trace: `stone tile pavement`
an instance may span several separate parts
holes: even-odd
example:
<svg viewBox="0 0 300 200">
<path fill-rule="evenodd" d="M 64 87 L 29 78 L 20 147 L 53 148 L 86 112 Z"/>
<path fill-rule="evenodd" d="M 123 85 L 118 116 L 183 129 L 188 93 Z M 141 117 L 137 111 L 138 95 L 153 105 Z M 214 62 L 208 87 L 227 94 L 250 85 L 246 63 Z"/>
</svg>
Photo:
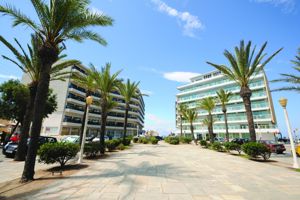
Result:
<svg viewBox="0 0 300 200">
<path fill-rule="evenodd" d="M 21 199 L 39 199 L 43 200 L 58 199 L 96 199 L 107 200 L 124 199 L 129 200 L 133 199 L 154 200 L 228 200 L 279 200 L 283 199 L 290 200 L 300 200 L 300 173 L 282 167 L 274 166 L 268 163 L 256 162 L 223 153 L 218 153 L 210 150 L 202 149 L 198 146 L 190 145 L 171 146 L 162 142 L 157 146 L 149 145 L 136 145 L 132 148 L 122 152 L 116 153 L 112 156 L 95 162 L 91 167 L 82 170 L 68 178 L 55 181 L 46 188 L 35 193 L 30 196 L 25 196 Z"/>
</svg>

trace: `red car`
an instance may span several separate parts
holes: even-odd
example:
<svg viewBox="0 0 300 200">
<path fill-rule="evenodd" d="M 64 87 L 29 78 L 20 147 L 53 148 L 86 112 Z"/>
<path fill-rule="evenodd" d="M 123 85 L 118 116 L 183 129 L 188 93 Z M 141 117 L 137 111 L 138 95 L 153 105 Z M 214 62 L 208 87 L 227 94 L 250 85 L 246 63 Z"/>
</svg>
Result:
<svg viewBox="0 0 300 200">
<path fill-rule="evenodd" d="M 20 134 L 19 133 L 15 133 L 10 137 L 10 141 L 14 143 L 18 143 L 20 139 Z"/>
<path fill-rule="evenodd" d="M 263 144 L 267 146 L 269 150 L 273 153 L 282 154 L 285 150 L 286 152 L 286 149 L 284 145 L 282 144 L 275 143 L 274 141 L 268 140 L 262 140 L 258 141 L 258 142 Z"/>
</svg>

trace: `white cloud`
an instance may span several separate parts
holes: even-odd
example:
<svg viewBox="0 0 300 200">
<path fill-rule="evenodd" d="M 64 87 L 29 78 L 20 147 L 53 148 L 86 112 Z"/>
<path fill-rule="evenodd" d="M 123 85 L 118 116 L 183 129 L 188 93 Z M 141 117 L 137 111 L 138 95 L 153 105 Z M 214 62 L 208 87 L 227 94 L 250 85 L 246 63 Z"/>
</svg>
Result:
<svg viewBox="0 0 300 200">
<path fill-rule="evenodd" d="M 182 12 L 179 11 L 174 8 L 171 7 L 164 2 L 160 0 L 151 0 L 158 8 L 158 10 L 172 17 L 174 17 L 178 19 L 179 21 L 183 23 L 183 34 L 190 37 L 195 37 L 195 33 L 193 33 L 197 30 L 203 30 L 204 28 L 204 26 L 197 16 L 193 15 L 186 11 Z"/>
<path fill-rule="evenodd" d="M 268 3 L 274 5 L 276 7 L 280 6 L 282 7 L 282 11 L 287 12 L 285 13 L 289 13 L 293 11 L 294 11 L 296 5 L 296 1 L 294 0 L 250 0 L 255 2 L 258 3 Z"/>
<path fill-rule="evenodd" d="M 141 89 L 141 93 L 146 95 L 150 96 L 154 94 L 152 91 L 146 90 Z"/>
<path fill-rule="evenodd" d="M 167 72 L 163 74 L 163 77 L 166 79 L 179 82 L 184 83 L 190 82 L 190 80 L 191 78 L 196 76 L 200 74 L 192 72 L 191 72 Z"/>
<path fill-rule="evenodd" d="M 175 122 L 174 122 L 170 120 L 163 119 L 159 117 L 154 114 L 146 113 L 145 120 L 145 130 L 152 130 L 156 131 L 161 135 L 166 135 L 170 134 L 170 133 L 175 131 L 174 126 L 175 128 Z"/>
<path fill-rule="evenodd" d="M 18 79 L 20 78 L 13 75 L 10 75 L 0 74 L 0 79 Z"/>
</svg>

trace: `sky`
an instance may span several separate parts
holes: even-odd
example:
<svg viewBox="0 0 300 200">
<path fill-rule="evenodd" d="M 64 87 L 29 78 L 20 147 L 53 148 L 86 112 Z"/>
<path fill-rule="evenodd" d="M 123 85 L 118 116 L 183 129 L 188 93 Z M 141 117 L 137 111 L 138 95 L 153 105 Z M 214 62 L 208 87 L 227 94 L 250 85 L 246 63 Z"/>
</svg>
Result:
<svg viewBox="0 0 300 200">
<path fill-rule="evenodd" d="M 111 16 L 114 20 L 114 25 L 110 27 L 91 28 L 107 40 L 108 45 L 104 47 L 92 41 L 85 41 L 81 43 L 70 41 L 66 42 L 66 53 L 70 59 L 77 59 L 87 66 L 92 63 L 100 68 L 107 62 L 111 62 L 113 72 L 122 69 L 121 77 L 141 82 L 140 87 L 143 92 L 149 94 L 149 97 L 144 97 L 146 106 L 145 130 L 155 130 L 164 135 L 175 130 L 175 104 L 177 87 L 187 83 L 192 76 L 214 70 L 211 66 L 207 65 L 206 61 L 222 64 L 229 64 L 223 55 L 224 49 L 232 50 L 243 39 L 247 41 L 250 40 L 259 47 L 266 41 L 268 41 L 266 53 L 270 54 L 282 47 L 285 49 L 266 66 L 266 71 L 269 81 L 278 78 L 280 73 L 294 73 L 291 62 L 300 46 L 300 31 L 299 27 L 300 17 L 300 0 L 294 0 L 162 0 L 92 0 L 90 9 Z M 288 110 L 293 130 L 300 128 L 300 108 L 299 104 L 300 94 L 293 92 L 278 92 L 272 93 L 278 125 L 283 135 L 288 135 L 282 109 L 278 103 L 279 97 L 286 97 L 288 101 Z M 7 16 L 0 16 L 0 35 L 12 42 L 15 37 L 24 45 L 29 42 L 31 30 L 22 26 L 12 27 L 11 18 Z M 23 74 L 16 66 L 0 58 L 0 83 L 12 78 L 20 78 Z M 6 0 L 0 0 L 1 5 L 8 3 L 12 4 L 32 18 L 37 19 L 29 0 L 16 1 Z M 0 43 L 0 53 L 11 57 L 11 53 Z M 271 83 L 271 88 L 279 87 L 283 83 Z"/>
</svg>

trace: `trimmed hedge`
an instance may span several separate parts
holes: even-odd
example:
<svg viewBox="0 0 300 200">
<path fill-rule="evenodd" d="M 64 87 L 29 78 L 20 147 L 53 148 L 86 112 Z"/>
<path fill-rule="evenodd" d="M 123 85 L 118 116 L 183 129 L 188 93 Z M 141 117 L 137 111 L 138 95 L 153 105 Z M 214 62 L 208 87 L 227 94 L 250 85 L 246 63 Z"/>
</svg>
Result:
<svg viewBox="0 0 300 200">
<path fill-rule="evenodd" d="M 123 145 L 128 146 L 131 144 L 131 139 L 133 138 L 129 137 L 127 137 L 122 141 Z"/>
<path fill-rule="evenodd" d="M 91 143 L 86 143 L 84 146 L 84 153 L 86 156 L 87 157 L 92 158 L 96 157 L 96 156 L 99 152 L 100 150 L 100 146 L 98 142 L 93 142 Z"/>
<path fill-rule="evenodd" d="M 241 145 L 233 142 L 226 142 L 225 141 L 224 146 L 227 152 L 232 151 L 232 150 L 237 151 L 240 155 L 241 153 Z"/>
<path fill-rule="evenodd" d="M 140 138 L 136 136 L 134 137 L 133 138 L 133 143 L 138 143 L 139 139 Z"/>
<path fill-rule="evenodd" d="M 221 143 L 219 142 L 214 142 L 212 145 L 212 149 L 217 151 L 222 152 L 223 151 L 223 147 Z"/>
<path fill-rule="evenodd" d="M 77 144 L 61 142 L 57 143 L 47 143 L 41 146 L 38 151 L 37 153 L 39 156 L 39 162 L 47 164 L 50 164 L 59 163 L 61 168 L 63 168 L 68 161 L 76 156 L 80 149 L 80 146 Z"/>
<path fill-rule="evenodd" d="M 257 158 L 258 156 L 262 156 L 264 160 L 266 160 L 270 158 L 271 153 L 269 149 L 263 144 L 255 142 L 250 142 L 242 145 L 242 149 L 244 153 L 245 153 L 252 158 Z"/>
<path fill-rule="evenodd" d="M 208 148 L 208 142 L 205 140 L 201 140 L 200 143 L 201 146 L 205 148 Z"/>
<path fill-rule="evenodd" d="M 114 140 L 109 140 L 105 141 L 106 149 L 107 147 L 108 151 L 112 151 L 117 149 L 116 148 L 120 145 L 118 144 L 121 144 L 121 140 L 117 139 L 112 139 Z"/>
<path fill-rule="evenodd" d="M 151 136 L 153 137 L 150 137 L 150 140 L 151 144 L 158 144 L 159 140 L 155 137 Z"/>
<path fill-rule="evenodd" d="M 118 145 L 117 148 L 119 150 L 124 150 L 125 149 L 125 145 L 122 143 Z"/>
<path fill-rule="evenodd" d="M 192 140 L 192 138 L 190 137 L 184 136 L 180 136 L 182 137 L 179 137 L 180 142 L 186 144 L 190 144 Z"/>
<path fill-rule="evenodd" d="M 148 144 L 149 143 L 149 139 L 145 137 L 139 137 L 139 138 L 138 142 L 144 144 Z"/>
</svg>

